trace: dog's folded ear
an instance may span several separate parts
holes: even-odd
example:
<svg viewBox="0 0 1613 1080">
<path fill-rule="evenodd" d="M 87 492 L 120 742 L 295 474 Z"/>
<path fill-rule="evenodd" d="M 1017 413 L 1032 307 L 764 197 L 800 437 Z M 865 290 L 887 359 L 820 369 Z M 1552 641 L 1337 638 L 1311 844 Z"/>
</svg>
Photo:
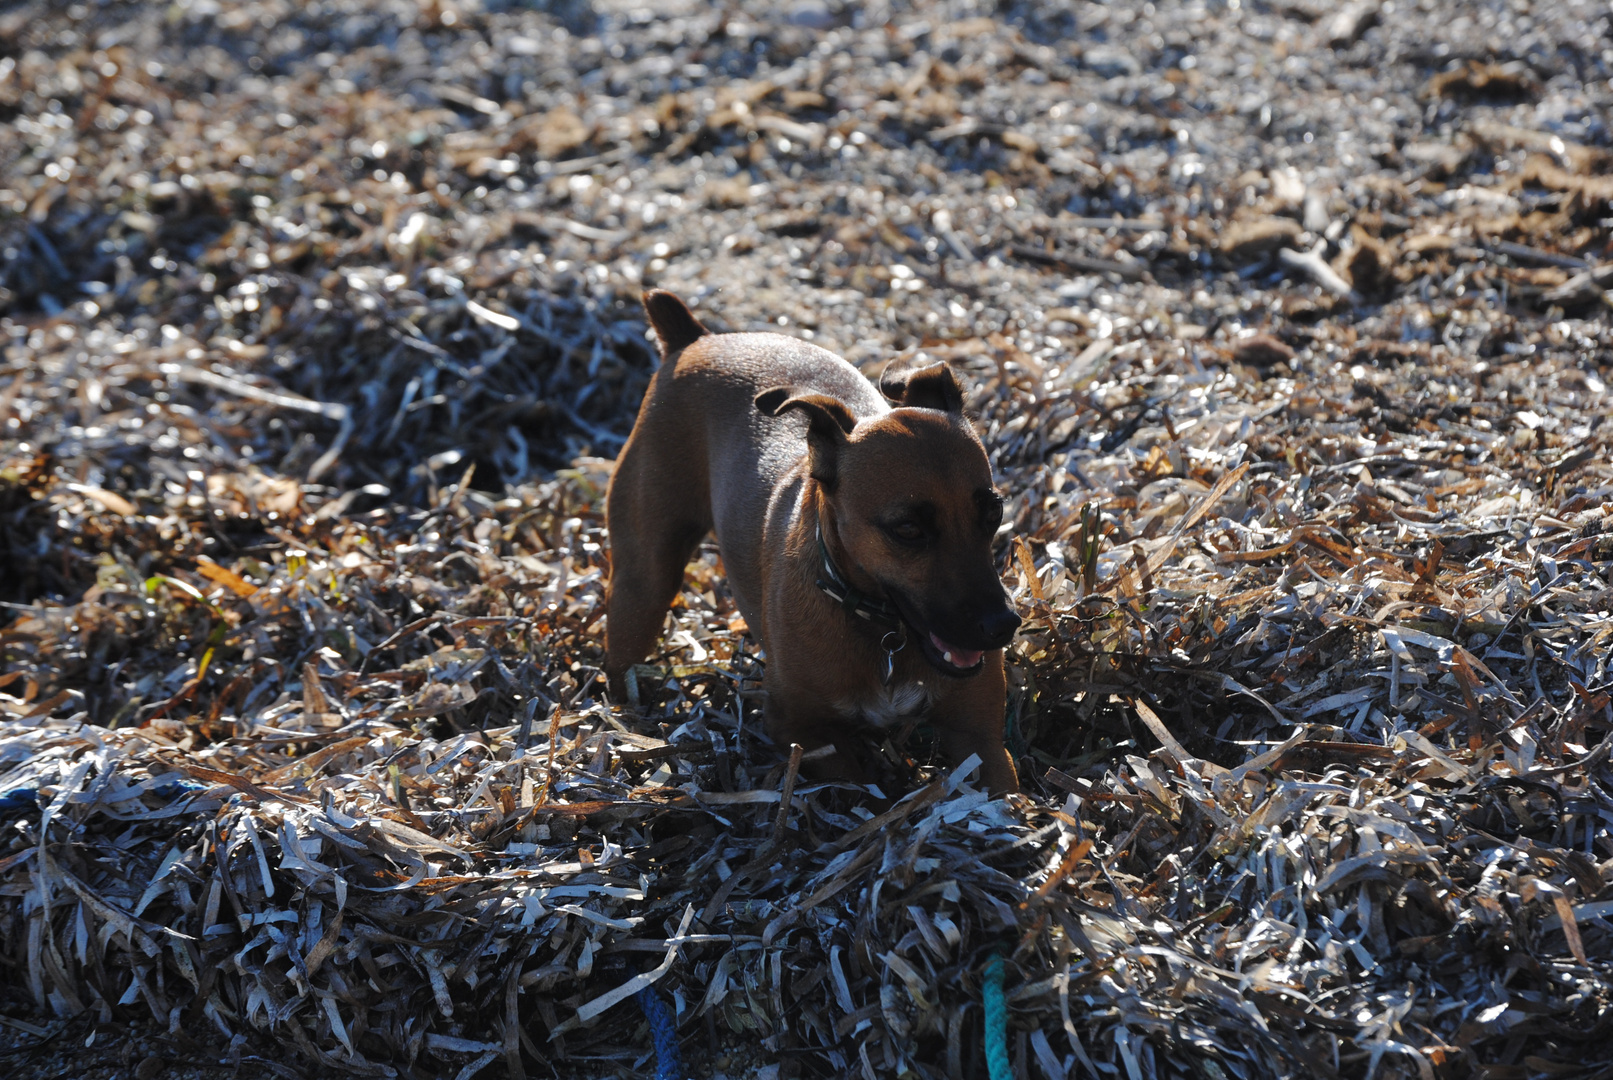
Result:
<svg viewBox="0 0 1613 1080">
<path fill-rule="evenodd" d="M 653 330 L 658 340 L 663 360 L 711 332 L 690 312 L 683 301 L 673 293 L 663 290 L 653 290 L 644 294 L 643 303 Z"/>
<path fill-rule="evenodd" d="M 937 363 L 911 372 L 892 373 L 888 371 L 880 377 L 880 390 L 894 404 L 904 407 L 928 408 L 953 413 L 961 413 L 963 404 L 962 388 L 950 368 L 944 363 Z"/>
<path fill-rule="evenodd" d="M 808 417 L 809 472 L 812 477 L 828 488 L 835 484 L 839 451 L 855 427 L 857 421 L 843 402 L 831 396 L 819 393 L 798 393 L 794 387 L 776 387 L 759 394 L 755 400 L 756 407 L 765 415 L 778 416 L 793 409 L 802 410 Z"/>
<path fill-rule="evenodd" d="M 808 413 L 812 429 L 822 428 L 826 434 L 843 437 L 855 429 L 856 420 L 844 403 L 838 399 L 821 393 L 797 393 L 793 387 L 776 387 L 763 392 L 755 400 L 758 409 L 767 415 L 777 416 L 792 409 L 800 409 Z"/>
</svg>

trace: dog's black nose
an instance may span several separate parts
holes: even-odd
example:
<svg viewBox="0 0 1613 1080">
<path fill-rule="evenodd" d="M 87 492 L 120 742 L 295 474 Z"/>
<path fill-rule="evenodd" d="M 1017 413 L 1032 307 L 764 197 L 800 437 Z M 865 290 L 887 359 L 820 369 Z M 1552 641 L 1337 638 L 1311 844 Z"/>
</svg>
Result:
<svg viewBox="0 0 1613 1080">
<path fill-rule="evenodd" d="M 1006 646 L 1012 639 L 1022 620 L 1012 609 L 1005 607 L 984 617 L 979 621 L 979 630 L 983 639 L 993 648 Z"/>
</svg>

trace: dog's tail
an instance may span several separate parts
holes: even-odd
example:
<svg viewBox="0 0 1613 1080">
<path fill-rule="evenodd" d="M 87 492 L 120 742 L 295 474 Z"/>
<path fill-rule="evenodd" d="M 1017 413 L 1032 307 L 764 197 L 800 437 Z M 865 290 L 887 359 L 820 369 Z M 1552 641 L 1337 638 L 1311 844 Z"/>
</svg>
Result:
<svg viewBox="0 0 1613 1080">
<path fill-rule="evenodd" d="M 672 292 L 656 289 L 644 294 L 643 303 L 652 327 L 659 343 L 663 360 L 675 354 L 710 332 L 690 311 L 683 301 Z"/>
</svg>

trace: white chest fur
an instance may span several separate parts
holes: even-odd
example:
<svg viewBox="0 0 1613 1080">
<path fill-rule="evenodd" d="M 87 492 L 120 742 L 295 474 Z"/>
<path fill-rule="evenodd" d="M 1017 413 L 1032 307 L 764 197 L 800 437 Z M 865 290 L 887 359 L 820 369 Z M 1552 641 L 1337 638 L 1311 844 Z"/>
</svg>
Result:
<svg viewBox="0 0 1613 1080">
<path fill-rule="evenodd" d="M 931 702 L 931 691 L 921 682 L 909 682 L 878 689 L 870 696 L 844 700 L 837 704 L 843 716 L 879 728 L 893 726 L 925 710 Z"/>
</svg>

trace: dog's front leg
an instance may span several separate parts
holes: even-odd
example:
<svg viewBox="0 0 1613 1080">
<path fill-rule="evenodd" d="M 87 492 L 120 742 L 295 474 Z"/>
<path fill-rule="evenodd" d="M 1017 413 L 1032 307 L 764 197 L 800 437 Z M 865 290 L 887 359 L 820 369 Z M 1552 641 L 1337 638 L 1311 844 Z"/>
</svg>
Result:
<svg viewBox="0 0 1613 1080">
<path fill-rule="evenodd" d="M 841 780 L 856 784 L 869 784 L 874 779 L 858 751 L 859 744 L 849 726 L 833 714 L 799 702 L 791 706 L 787 695 L 769 691 L 764 714 L 767 734 L 781 751 L 786 751 L 791 744 L 800 744 L 811 756 L 803 763 L 803 772 L 818 780 Z"/>
<path fill-rule="evenodd" d="M 1017 792 L 1019 788 L 1016 768 L 1004 745 L 1004 710 L 1006 683 L 1001 650 L 986 654 L 983 670 L 969 680 L 954 684 L 936 701 L 931 718 L 944 753 L 955 767 L 973 754 L 981 759 L 980 778 L 993 796 Z"/>
</svg>

